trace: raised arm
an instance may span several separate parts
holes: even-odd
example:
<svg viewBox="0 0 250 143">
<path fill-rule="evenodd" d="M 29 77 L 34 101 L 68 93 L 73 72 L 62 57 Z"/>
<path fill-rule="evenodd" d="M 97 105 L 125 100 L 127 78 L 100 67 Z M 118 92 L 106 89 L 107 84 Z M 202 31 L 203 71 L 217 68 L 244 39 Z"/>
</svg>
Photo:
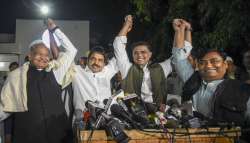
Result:
<svg viewBox="0 0 250 143">
<path fill-rule="evenodd" d="M 194 70 L 189 62 L 187 58 L 189 55 L 192 48 L 191 41 L 191 26 L 189 23 L 182 19 L 174 19 L 173 24 L 173 28 L 175 32 L 173 45 L 174 47 L 172 51 L 173 57 L 173 62 L 175 66 L 175 68 L 178 74 L 184 82 L 189 79 L 189 77 L 193 74 Z"/>
<path fill-rule="evenodd" d="M 108 63 L 104 68 L 108 68 L 106 69 L 110 72 L 107 73 L 110 78 L 112 78 L 119 70 L 117 65 L 117 61 L 115 57 L 111 58 L 113 59 L 110 59 Z"/>
<path fill-rule="evenodd" d="M 60 29 L 56 25 L 53 20 L 49 19 L 48 22 L 48 29 L 54 33 L 54 34 L 61 44 L 63 49 L 60 51 L 58 59 L 51 62 L 51 64 L 55 64 L 56 66 L 53 70 L 55 77 L 58 83 L 61 85 L 64 77 L 69 68 L 73 61 L 76 55 L 77 51 L 77 50 L 71 42 Z"/>
<path fill-rule="evenodd" d="M 113 43 L 114 48 L 114 52 L 117 60 L 117 63 L 119 70 L 121 73 L 123 80 L 126 77 L 129 70 L 132 64 L 133 63 L 130 63 L 126 50 L 127 36 L 127 34 L 131 31 L 133 23 L 133 19 L 131 15 L 129 15 L 125 17 L 125 20 L 123 25 L 120 31 L 116 37 Z"/>
<path fill-rule="evenodd" d="M 174 37 L 174 44 L 173 44 L 175 48 L 183 48 L 184 46 L 184 38 L 185 30 L 185 26 L 182 21 L 182 19 L 174 19 L 173 22 L 173 28 L 175 32 Z"/>
<path fill-rule="evenodd" d="M 127 15 L 125 18 L 125 20 L 123 26 L 117 36 L 127 36 L 128 33 L 132 30 L 133 22 L 133 17 L 131 15 Z"/>
<path fill-rule="evenodd" d="M 192 29 L 191 24 L 184 20 L 183 21 L 183 22 L 185 26 L 185 39 L 184 37 L 185 41 L 186 41 L 190 43 L 191 45 L 192 43 L 192 37 L 191 33 Z"/>
</svg>

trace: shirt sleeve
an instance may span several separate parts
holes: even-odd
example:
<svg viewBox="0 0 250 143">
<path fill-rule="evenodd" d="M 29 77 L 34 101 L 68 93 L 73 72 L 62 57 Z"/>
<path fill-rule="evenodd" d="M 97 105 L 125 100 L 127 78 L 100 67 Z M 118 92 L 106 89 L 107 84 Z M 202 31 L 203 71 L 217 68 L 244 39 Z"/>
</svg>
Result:
<svg viewBox="0 0 250 143">
<path fill-rule="evenodd" d="M 85 97 L 89 95 L 84 96 L 83 91 L 86 91 L 82 88 L 87 88 L 87 86 L 83 86 L 83 85 L 80 80 L 79 80 L 82 73 L 83 72 L 79 72 L 82 70 L 80 66 L 78 65 L 74 68 L 76 69 L 76 73 L 72 81 L 73 94 L 73 103 L 74 109 L 82 109 L 80 110 L 85 111 L 86 107 L 85 106 L 85 102 L 87 101 L 87 97 Z"/>
<path fill-rule="evenodd" d="M 167 59 L 164 61 L 160 63 L 158 63 L 162 66 L 164 73 L 166 79 L 168 75 L 172 72 L 171 59 L 170 57 L 169 59 Z"/>
<path fill-rule="evenodd" d="M 183 48 L 177 48 L 175 46 L 172 50 L 173 59 L 173 63 L 175 67 L 177 73 L 184 82 L 186 82 L 190 77 L 193 74 L 194 70 L 187 58 L 189 56 L 192 49 L 192 46 L 190 42 L 185 41 L 184 46 Z"/>
<path fill-rule="evenodd" d="M 7 118 L 12 114 L 10 113 L 4 112 L 2 109 L 2 107 L 0 107 L 0 122 L 6 119 Z M 1 105 L 0 104 L 0 106 L 1 106 Z"/>
<path fill-rule="evenodd" d="M 116 58 L 111 58 L 113 59 L 109 60 L 108 64 L 105 66 L 108 70 L 109 77 L 112 78 L 119 70 L 117 65 L 117 61 Z"/>
<path fill-rule="evenodd" d="M 114 53 L 117 61 L 117 65 L 120 72 L 121 72 L 122 78 L 123 80 L 127 75 L 129 70 L 132 65 L 132 63 L 130 63 L 126 50 L 127 37 L 125 36 L 117 36 L 114 41 L 113 43 L 114 49 Z"/>
<path fill-rule="evenodd" d="M 58 39 L 60 42 L 63 48 L 59 55 L 58 59 L 56 61 L 61 65 L 58 68 L 54 69 L 53 70 L 54 74 L 56 79 L 59 84 L 62 84 L 62 81 L 64 77 L 70 66 L 74 60 L 75 56 L 76 56 L 77 50 L 74 46 L 70 41 L 60 29 L 56 29 L 55 34 Z"/>
</svg>

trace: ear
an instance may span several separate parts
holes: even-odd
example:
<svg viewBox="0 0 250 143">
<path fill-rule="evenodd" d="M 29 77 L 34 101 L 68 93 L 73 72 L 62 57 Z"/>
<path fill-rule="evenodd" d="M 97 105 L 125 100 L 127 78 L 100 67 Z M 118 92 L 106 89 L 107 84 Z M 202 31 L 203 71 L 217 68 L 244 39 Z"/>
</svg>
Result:
<svg viewBox="0 0 250 143">
<path fill-rule="evenodd" d="M 33 53 L 29 52 L 28 57 L 29 61 L 31 61 L 31 58 L 32 54 Z"/>
<path fill-rule="evenodd" d="M 149 52 L 149 58 L 153 57 L 152 56 L 152 52 Z"/>
<path fill-rule="evenodd" d="M 196 59 L 194 59 L 195 70 L 198 69 L 198 60 Z"/>
<path fill-rule="evenodd" d="M 228 62 L 226 60 L 223 62 L 226 69 L 228 69 Z"/>
</svg>

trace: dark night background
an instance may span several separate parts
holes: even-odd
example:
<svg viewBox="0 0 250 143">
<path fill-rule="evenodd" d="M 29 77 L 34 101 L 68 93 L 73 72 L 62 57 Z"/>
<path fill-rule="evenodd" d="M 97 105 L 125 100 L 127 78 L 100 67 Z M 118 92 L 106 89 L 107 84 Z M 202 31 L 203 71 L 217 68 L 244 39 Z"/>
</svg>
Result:
<svg viewBox="0 0 250 143">
<path fill-rule="evenodd" d="M 236 64 L 241 65 L 241 53 L 245 50 L 250 48 L 250 1 L 246 0 L 175 0 L 1 0 L 0 9 L 1 24 L 0 25 L 0 33 L 15 33 L 15 19 L 41 19 L 42 17 L 36 4 L 44 2 L 50 4 L 51 12 L 50 17 L 54 19 L 67 20 L 90 20 L 90 46 L 98 44 L 107 47 L 112 41 L 122 25 L 123 19 L 126 14 L 132 14 L 135 18 L 135 25 L 129 35 L 129 43 L 140 40 L 148 40 L 153 46 L 154 60 L 159 61 L 171 55 L 173 31 L 171 25 L 171 20 L 177 17 L 183 18 L 191 22 L 193 27 L 193 44 L 194 48 L 202 48 L 213 47 L 222 49 L 235 59 Z"/>
<path fill-rule="evenodd" d="M 16 19 L 42 19 L 42 15 L 40 13 L 39 9 L 35 4 L 45 3 L 49 4 L 50 8 L 51 8 L 51 12 L 48 16 L 54 19 L 67 20 L 90 20 L 90 32 L 91 36 L 99 37 L 100 41 L 106 43 L 110 37 L 114 37 L 115 33 L 117 33 L 121 25 L 123 16 L 124 16 L 128 9 L 128 2 L 124 1 L 124 2 L 115 0 L 111 1 L 101 0 L 52 0 L 48 1 L 34 0 L 1 0 L 0 13 L 1 20 L 0 29 L 0 33 L 15 33 L 15 23 Z M 105 36 L 103 35 L 105 32 Z"/>
</svg>

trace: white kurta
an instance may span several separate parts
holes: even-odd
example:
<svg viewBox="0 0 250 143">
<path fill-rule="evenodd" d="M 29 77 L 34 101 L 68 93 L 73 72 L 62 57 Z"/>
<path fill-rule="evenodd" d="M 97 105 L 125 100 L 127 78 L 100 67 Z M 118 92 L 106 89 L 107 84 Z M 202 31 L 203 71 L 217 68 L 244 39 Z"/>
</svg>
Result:
<svg viewBox="0 0 250 143">
<path fill-rule="evenodd" d="M 125 79 L 133 63 L 130 62 L 127 54 L 126 49 L 127 37 L 125 36 L 117 36 L 114 41 L 114 44 L 113 42 L 115 56 L 117 57 L 117 64 L 121 73 L 123 79 Z M 143 69 L 144 74 L 143 75 L 143 79 L 141 89 L 141 94 L 142 100 L 146 102 L 151 103 L 153 102 L 153 97 L 151 81 L 150 72 L 146 65 Z M 171 59 L 169 58 L 160 63 L 159 63 L 163 70 L 165 77 L 166 78 L 172 72 Z"/>
<path fill-rule="evenodd" d="M 74 108 L 77 109 L 81 109 L 83 112 L 85 109 L 85 102 L 89 100 L 91 101 L 100 103 L 99 105 L 103 107 L 103 100 L 108 98 L 111 97 L 111 83 L 110 81 L 113 76 L 118 72 L 118 69 L 116 65 L 116 61 L 115 58 L 114 58 L 109 61 L 109 64 L 105 66 L 101 72 L 95 73 L 94 73 L 87 67 L 84 69 L 80 66 L 79 65 L 75 67 L 76 73 L 74 77 L 72 82 L 74 95 L 73 100 Z"/>
</svg>

